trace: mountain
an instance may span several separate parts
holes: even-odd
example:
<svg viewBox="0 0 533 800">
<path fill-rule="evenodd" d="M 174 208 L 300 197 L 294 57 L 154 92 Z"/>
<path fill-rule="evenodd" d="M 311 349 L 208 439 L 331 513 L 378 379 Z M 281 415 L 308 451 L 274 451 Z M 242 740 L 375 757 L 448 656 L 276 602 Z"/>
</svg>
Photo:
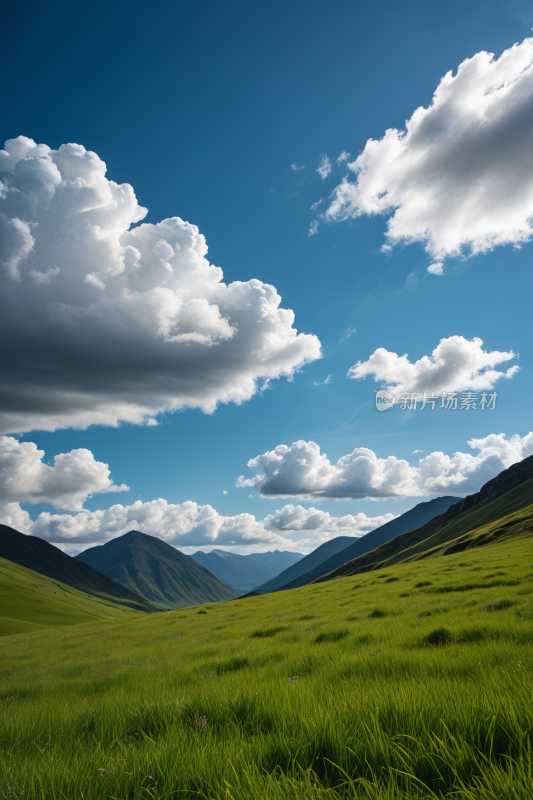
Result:
<svg viewBox="0 0 533 800">
<path fill-rule="evenodd" d="M 358 556 L 374 549 L 403 533 L 418 527 L 436 516 L 445 512 L 461 498 L 445 496 L 418 504 L 413 508 L 393 520 L 355 540 L 346 548 L 321 561 L 299 576 L 291 577 L 278 586 L 276 590 L 284 590 L 306 585 L 313 582 L 322 575 L 326 574 Z M 277 578 L 282 578 L 284 574 L 288 576 L 288 569 Z M 263 593 L 264 587 L 260 586 L 257 591 Z M 299 564 L 303 566 L 303 561 Z"/>
<path fill-rule="evenodd" d="M 78 561 L 91 566 L 118 583 L 154 602 L 177 608 L 200 604 L 234 599 L 239 593 L 224 583 L 208 570 L 189 557 L 158 538 L 136 531 L 131 531 L 100 546 L 93 547 L 75 557 Z"/>
<path fill-rule="evenodd" d="M 144 597 L 115 582 L 95 569 L 65 554 L 58 548 L 38 537 L 23 534 L 8 526 L 0 524 L 0 557 L 92 596 L 111 602 L 127 606 L 139 611 L 152 612 L 159 610 Z"/>
<path fill-rule="evenodd" d="M 303 554 L 288 552 L 276 551 L 264 553 L 256 553 L 244 556 L 218 549 L 214 549 L 209 553 L 198 551 L 190 557 L 210 571 L 230 586 L 237 588 L 240 593 L 248 592 L 260 584 L 275 577 L 281 572 L 303 558 Z"/>
<path fill-rule="evenodd" d="M 316 579 L 317 582 L 382 568 L 397 563 L 440 555 L 446 555 L 473 547 L 492 543 L 500 538 L 530 533 L 533 529 L 533 456 L 506 470 L 483 486 L 479 492 L 460 501 L 445 512 L 416 529 L 403 534 L 373 550 L 357 557 Z"/>
<path fill-rule="evenodd" d="M 341 536 L 324 543 L 317 548 L 311 553 L 305 556 L 296 563 L 282 572 L 276 577 L 256 587 L 255 591 L 260 594 L 263 594 L 279 590 L 287 581 L 291 581 L 299 578 L 311 570 L 320 565 L 330 557 L 354 543 L 356 537 Z"/>
<path fill-rule="evenodd" d="M 0 557 L 0 636 L 31 632 L 53 627 L 106 620 L 125 620 L 141 616 L 139 611 L 89 595 L 60 582 Z"/>
</svg>

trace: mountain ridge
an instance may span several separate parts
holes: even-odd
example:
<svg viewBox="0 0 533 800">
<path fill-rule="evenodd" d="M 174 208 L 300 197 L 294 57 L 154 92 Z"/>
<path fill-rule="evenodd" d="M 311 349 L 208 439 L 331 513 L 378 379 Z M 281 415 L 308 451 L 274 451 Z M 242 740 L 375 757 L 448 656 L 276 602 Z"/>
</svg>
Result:
<svg viewBox="0 0 533 800">
<path fill-rule="evenodd" d="M 144 597 L 119 584 L 92 567 L 65 554 L 58 548 L 41 538 L 23 534 L 8 526 L 0 524 L 0 557 L 52 579 L 63 583 L 87 594 L 145 612 L 153 612 L 158 610 Z"/>
<path fill-rule="evenodd" d="M 76 559 L 97 569 L 118 583 L 140 594 L 152 602 L 175 608 L 234 599 L 238 593 L 193 559 L 160 539 L 136 530 L 132 530 L 101 545 L 89 549 L 78 555 Z"/>
<path fill-rule="evenodd" d="M 289 569 L 267 584 L 256 587 L 256 591 L 261 594 L 273 591 L 284 591 L 288 589 L 296 588 L 313 582 L 322 575 L 327 573 L 352 559 L 357 555 L 374 549 L 385 541 L 392 539 L 397 535 L 420 525 L 420 521 L 425 521 L 432 518 L 444 508 L 447 509 L 460 498 L 449 496 L 444 496 L 420 503 L 393 520 L 360 537 L 338 537 L 338 539 L 349 538 L 348 543 L 344 548 L 340 548 L 325 558 L 311 560 L 298 562 L 300 569 L 299 574 Z M 301 570 L 309 564 L 309 569 Z M 335 539 L 326 544 L 338 541 Z M 313 552 L 317 553 L 320 548 Z M 324 551 L 319 555 L 323 556 Z"/>
</svg>

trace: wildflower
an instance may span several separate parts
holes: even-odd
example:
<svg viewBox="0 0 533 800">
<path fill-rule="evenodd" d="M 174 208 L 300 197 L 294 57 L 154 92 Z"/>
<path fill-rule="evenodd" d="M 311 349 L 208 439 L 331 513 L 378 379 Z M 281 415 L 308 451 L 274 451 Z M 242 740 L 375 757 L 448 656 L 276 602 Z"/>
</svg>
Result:
<svg viewBox="0 0 533 800">
<path fill-rule="evenodd" d="M 198 717 L 196 717 L 196 724 L 204 730 L 207 726 L 208 722 L 207 718 L 205 715 Z"/>
<path fill-rule="evenodd" d="M 298 676 L 292 676 L 294 677 L 289 677 L 288 680 L 290 682 L 298 683 Z"/>
</svg>

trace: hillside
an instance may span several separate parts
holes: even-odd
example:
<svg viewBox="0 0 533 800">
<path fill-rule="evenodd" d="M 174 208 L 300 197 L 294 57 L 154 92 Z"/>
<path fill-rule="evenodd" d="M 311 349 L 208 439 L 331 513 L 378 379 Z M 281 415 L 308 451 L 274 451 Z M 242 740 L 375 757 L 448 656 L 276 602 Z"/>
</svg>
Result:
<svg viewBox="0 0 533 800">
<path fill-rule="evenodd" d="M 395 564 L 419 558 L 451 553 L 492 542 L 499 538 L 523 534 L 533 529 L 533 477 L 502 494 L 485 492 L 487 499 L 466 505 L 467 510 L 456 515 L 450 514 L 451 509 L 420 527 L 408 532 L 316 579 L 319 582 L 386 567 Z M 510 482 L 500 481 L 500 487 L 508 486 Z M 528 474 L 515 472 L 515 475 Z"/>
<path fill-rule="evenodd" d="M 150 612 L 158 610 L 146 598 L 115 582 L 90 566 L 65 554 L 58 548 L 38 537 L 25 535 L 6 525 L 0 525 L 0 557 L 92 596 L 107 601 L 124 605 L 139 611 Z"/>
<path fill-rule="evenodd" d="M 31 800 L 128 798 L 250 800 L 531 800 L 533 789 L 528 733 L 533 729 L 532 680 L 533 605 L 532 536 L 523 535 L 444 558 L 411 562 L 368 574 L 242 600 L 110 622 L 42 630 L 0 638 L 0 699 L 3 724 L 0 728 L 0 797 Z"/>
<path fill-rule="evenodd" d="M 322 575 L 328 573 L 359 555 L 371 550 L 405 532 L 418 527 L 437 515 L 447 511 L 450 506 L 460 499 L 449 495 L 418 504 L 413 508 L 393 520 L 361 537 L 354 539 L 348 538 L 348 545 L 329 553 L 325 545 L 318 549 L 298 563 L 298 570 L 286 570 L 278 576 L 277 580 L 261 586 L 256 589 L 260 594 L 266 591 L 277 591 L 295 588 L 311 583 Z M 339 539 L 335 539 L 325 544 L 331 545 Z M 338 537 L 343 541 L 348 537 Z M 319 557 L 310 558 L 315 555 Z"/>
<path fill-rule="evenodd" d="M 140 616 L 140 613 L 124 606 L 90 596 L 67 585 L 0 557 L 0 636 L 29 632 L 52 627 L 107 620 L 125 620 Z"/>
<path fill-rule="evenodd" d="M 176 608 L 203 603 L 229 600 L 238 596 L 237 592 L 191 558 L 158 538 L 136 531 L 131 531 L 102 545 L 91 548 L 76 556 L 77 560 L 98 570 L 111 579 L 153 602 Z"/>
<path fill-rule="evenodd" d="M 293 580 L 305 574 L 317 566 L 321 564 L 331 556 L 343 550 L 353 543 L 356 537 L 344 536 L 340 536 L 322 544 L 309 554 L 304 557 L 292 566 L 286 569 L 274 578 L 256 587 L 254 591 L 260 594 L 265 594 L 270 592 L 279 590 L 287 581 Z"/>
<path fill-rule="evenodd" d="M 260 584 L 276 577 L 279 573 L 301 560 L 304 556 L 298 553 L 277 551 L 262 553 L 254 553 L 245 556 L 218 549 L 215 549 L 208 553 L 198 551 L 191 556 L 195 561 L 203 566 L 229 585 L 237 589 L 242 593 L 250 591 Z"/>
</svg>

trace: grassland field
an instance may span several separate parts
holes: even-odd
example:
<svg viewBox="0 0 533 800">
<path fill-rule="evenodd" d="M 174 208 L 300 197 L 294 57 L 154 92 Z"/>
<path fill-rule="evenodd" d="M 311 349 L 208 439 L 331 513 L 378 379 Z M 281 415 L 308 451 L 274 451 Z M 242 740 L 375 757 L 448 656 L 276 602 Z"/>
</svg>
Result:
<svg viewBox="0 0 533 800">
<path fill-rule="evenodd" d="M 439 558 L 423 560 L 279 593 L 168 612 L 33 631 L 0 637 L 0 797 L 10 800 L 130 800 L 134 798 L 202 798 L 212 800 L 260 800 L 438 798 L 465 800 L 529 800 L 533 799 L 532 741 L 533 725 L 533 536 L 527 535 Z"/>
</svg>

